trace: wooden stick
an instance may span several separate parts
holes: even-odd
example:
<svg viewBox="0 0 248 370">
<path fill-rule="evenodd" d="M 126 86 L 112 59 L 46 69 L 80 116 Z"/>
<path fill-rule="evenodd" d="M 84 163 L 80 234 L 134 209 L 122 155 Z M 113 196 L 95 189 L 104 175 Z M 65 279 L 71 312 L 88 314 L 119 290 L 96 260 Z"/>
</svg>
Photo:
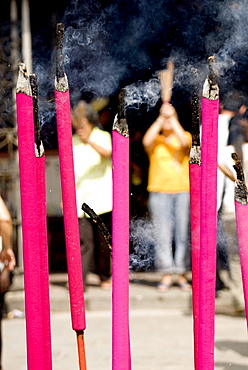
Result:
<svg viewBox="0 0 248 370">
<path fill-rule="evenodd" d="M 103 221 L 102 220 L 94 211 L 94 210 L 89 207 L 86 203 L 83 203 L 82 208 L 83 211 L 88 214 L 97 225 L 103 236 L 109 249 L 110 254 L 112 257 L 112 237 Z"/>
<path fill-rule="evenodd" d="M 159 75 L 160 77 L 161 89 L 161 93 L 162 101 L 164 102 L 168 102 L 171 100 L 172 90 L 173 81 L 174 71 L 174 64 L 172 61 L 168 61 L 167 65 L 167 69 L 165 70 L 160 71 Z"/>
<path fill-rule="evenodd" d="M 84 330 L 80 331 L 79 329 L 76 333 L 77 333 L 77 344 L 78 352 L 79 366 L 80 370 L 87 370 L 86 363 L 86 356 L 85 347 L 84 334 Z"/>
</svg>

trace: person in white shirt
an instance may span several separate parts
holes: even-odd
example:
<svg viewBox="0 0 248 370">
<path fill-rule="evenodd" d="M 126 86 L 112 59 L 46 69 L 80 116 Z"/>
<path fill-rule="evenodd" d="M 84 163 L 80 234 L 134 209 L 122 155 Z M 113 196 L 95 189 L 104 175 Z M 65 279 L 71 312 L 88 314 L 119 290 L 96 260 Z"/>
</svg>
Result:
<svg viewBox="0 0 248 370">
<path fill-rule="evenodd" d="M 11 283 L 11 271 L 13 271 L 16 263 L 14 253 L 12 248 L 12 244 L 13 226 L 12 219 L 10 213 L 7 208 L 4 201 L 0 195 L 0 258 L 0 369 L 2 369 L 1 363 L 2 347 L 2 314 L 4 303 L 4 299 L 5 295 L 9 288 Z"/>
<path fill-rule="evenodd" d="M 222 150 L 226 147 L 228 143 L 229 131 L 229 124 L 231 119 L 235 116 L 244 114 L 246 110 L 245 99 L 242 93 L 236 90 L 232 90 L 225 93 L 221 96 L 219 119 L 218 120 L 218 153 L 222 152 Z M 223 227 L 222 214 L 224 212 L 223 207 L 223 197 L 225 193 L 225 187 L 228 186 L 225 175 L 219 170 L 218 171 L 217 201 L 218 217 L 217 250 L 217 264 L 216 285 L 217 297 L 220 290 L 225 288 L 225 284 L 221 278 L 219 272 L 222 270 L 229 270 L 228 253 L 227 240 L 225 231 Z"/>
<path fill-rule="evenodd" d="M 236 173 L 233 167 L 234 162 L 231 156 L 232 153 L 236 153 L 241 161 L 246 181 L 247 183 L 248 175 L 248 120 L 240 116 L 234 116 L 230 122 L 230 129 L 228 145 L 219 152 L 218 162 L 224 174 L 226 174 L 225 179 L 225 192 L 223 196 L 222 207 L 222 218 L 224 230 L 227 237 L 228 247 L 228 253 L 230 273 L 230 288 L 234 307 L 237 312 L 244 312 L 244 302 L 239 254 L 236 230 L 235 212 L 234 193 L 234 182 L 236 179 Z"/>
<path fill-rule="evenodd" d="M 111 232 L 112 208 L 112 144 L 111 135 L 97 126 L 98 122 L 98 113 L 88 104 L 81 100 L 74 109 L 72 117 L 75 133 L 73 136 L 73 148 L 74 164 L 76 187 L 77 209 L 79 220 L 80 236 L 83 270 L 84 285 L 88 284 L 86 278 L 92 264 L 93 255 L 95 262 L 95 272 L 99 275 L 101 287 L 106 288 L 111 287 L 111 273 L 110 256 L 107 244 L 97 226 L 82 210 L 82 204 L 85 203 L 99 216 Z"/>
</svg>

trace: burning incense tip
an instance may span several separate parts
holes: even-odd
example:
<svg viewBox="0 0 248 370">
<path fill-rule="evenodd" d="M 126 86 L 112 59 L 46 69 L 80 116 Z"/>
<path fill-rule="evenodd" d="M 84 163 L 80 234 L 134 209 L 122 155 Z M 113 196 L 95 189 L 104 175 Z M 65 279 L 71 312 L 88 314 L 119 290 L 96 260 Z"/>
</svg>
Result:
<svg viewBox="0 0 248 370">
<path fill-rule="evenodd" d="M 120 134 L 125 137 L 129 137 L 129 132 L 128 125 L 125 119 L 122 119 L 119 121 L 116 116 L 114 121 L 112 130 L 114 130 L 118 132 Z"/>
<path fill-rule="evenodd" d="M 200 166 L 201 164 L 201 150 L 200 146 L 192 146 L 191 150 L 190 151 L 190 158 L 189 163 L 192 164 L 196 164 Z"/>
<path fill-rule="evenodd" d="M 209 73 L 205 81 L 203 88 L 203 97 L 208 99 L 211 100 L 215 100 L 219 99 L 219 88 L 217 82 L 217 74 L 214 69 L 216 62 L 216 60 L 214 56 L 212 56 L 208 58 L 208 61 Z"/>
<path fill-rule="evenodd" d="M 19 69 L 17 83 L 16 93 L 23 93 L 29 96 L 32 96 L 32 93 L 28 76 L 25 63 L 19 63 Z"/>
<path fill-rule="evenodd" d="M 233 166 L 237 174 L 237 179 L 235 185 L 235 200 L 240 203 L 244 205 L 245 205 L 248 203 L 247 198 L 247 189 L 245 181 L 244 174 L 241 162 L 239 159 L 237 154 L 236 153 L 232 153 L 232 158 L 236 164 Z"/>
<path fill-rule="evenodd" d="M 126 119 L 126 115 L 125 96 L 126 94 L 125 89 L 121 89 L 121 90 L 119 94 L 118 112 L 116 116 L 114 121 L 112 130 L 114 130 L 118 132 L 120 134 L 125 137 L 129 137 L 129 130 L 128 125 Z"/>
<path fill-rule="evenodd" d="M 107 244 L 111 255 L 112 255 L 112 237 L 101 218 L 95 213 L 93 209 L 92 209 L 85 203 L 83 203 L 82 208 L 83 211 L 89 215 L 92 219 L 98 226 Z"/>
</svg>

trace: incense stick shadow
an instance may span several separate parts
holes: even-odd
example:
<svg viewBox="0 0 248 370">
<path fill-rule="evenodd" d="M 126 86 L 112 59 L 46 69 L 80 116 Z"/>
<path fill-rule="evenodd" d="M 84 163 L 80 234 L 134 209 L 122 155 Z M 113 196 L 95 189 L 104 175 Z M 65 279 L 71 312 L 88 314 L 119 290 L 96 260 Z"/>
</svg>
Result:
<svg viewBox="0 0 248 370">
<path fill-rule="evenodd" d="M 230 370 L 230 367 L 233 370 L 247 370 L 247 366 L 243 365 L 234 364 L 229 362 L 230 363 L 225 363 L 215 362 L 215 367 L 221 368 L 221 369 L 225 370 L 229 369 Z"/>
<path fill-rule="evenodd" d="M 236 313 L 232 307 L 226 306 L 228 307 L 216 307 L 216 310 L 215 315 L 220 315 L 232 317 L 236 318 L 240 318 L 246 317 L 245 312 Z"/>
<path fill-rule="evenodd" d="M 130 284 L 139 285 L 147 286 L 152 287 L 156 287 L 158 283 L 157 281 L 152 281 L 145 279 L 131 279 L 133 278 L 129 279 Z"/>
<path fill-rule="evenodd" d="M 227 341 L 216 341 L 215 343 L 215 347 L 219 350 L 224 352 L 228 350 L 230 350 L 234 351 L 244 357 L 248 357 L 248 349 L 247 342 L 243 342 Z M 229 367 L 230 369 L 230 364 Z M 233 365 L 232 368 L 233 370 Z M 239 369 L 238 367 L 237 369 Z M 246 368 L 247 370 L 247 367 Z"/>
<path fill-rule="evenodd" d="M 100 287 L 100 282 L 96 283 L 98 282 L 87 282 L 87 287 L 91 287 L 98 288 Z"/>
<path fill-rule="evenodd" d="M 24 291 L 24 287 L 23 274 L 22 274 L 18 272 L 11 272 L 10 275 L 10 285 L 8 291 L 17 292 Z"/>
<path fill-rule="evenodd" d="M 24 291 L 24 287 L 10 287 L 8 290 L 8 292 L 23 292 Z"/>
<path fill-rule="evenodd" d="M 50 282 L 50 285 L 61 287 L 63 287 L 67 288 L 66 283 L 67 285 L 67 280 L 62 281 Z"/>
</svg>

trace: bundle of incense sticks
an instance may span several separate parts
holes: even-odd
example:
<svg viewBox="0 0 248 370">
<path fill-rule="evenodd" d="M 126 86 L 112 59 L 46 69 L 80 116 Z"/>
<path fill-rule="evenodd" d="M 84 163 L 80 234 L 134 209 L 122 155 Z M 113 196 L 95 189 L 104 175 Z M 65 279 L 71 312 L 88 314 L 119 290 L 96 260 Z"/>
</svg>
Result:
<svg viewBox="0 0 248 370">
<path fill-rule="evenodd" d="M 159 75 L 160 79 L 161 89 L 161 97 L 163 102 L 170 102 L 172 93 L 172 89 L 174 72 L 174 64 L 170 59 L 167 64 L 167 69 L 160 71 Z"/>
<path fill-rule="evenodd" d="M 199 316 L 198 339 L 198 365 L 199 369 L 210 370 L 214 370 L 214 359 L 215 307 L 216 266 L 216 247 L 217 225 L 217 163 L 218 129 L 219 99 L 219 92 L 216 75 L 214 71 L 214 65 L 215 61 L 213 57 L 208 58 L 209 68 L 209 74 L 205 81 L 203 88 L 202 107 L 202 134 L 201 157 L 201 174 L 200 229 L 200 273 L 199 296 Z"/>
<path fill-rule="evenodd" d="M 238 242 L 240 260 L 242 276 L 245 305 L 247 327 L 248 325 L 248 244 L 247 231 L 248 209 L 247 188 L 241 163 L 236 153 L 232 153 L 232 157 L 235 163 L 234 168 L 237 174 L 237 179 L 235 183 L 235 204 L 236 222 L 236 226 Z"/>
<path fill-rule="evenodd" d="M 131 364 L 130 342 L 129 323 L 129 131 L 125 115 L 125 91 L 121 90 L 119 97 L 118 118 L 115 120 L 112 133 L 113 145 L 113 152 L 112 156 L 113 166 L 113 206 L 112 221 L 113 225 L 112 230 L 113 249 L 112 260 L 113 296 L 112 297 L 112 370 L 131 370 Z"/>
<path fill-rule="evenodd" d="M 192 100 L 192 145 L 190 153 L 189 165 L 190 187 L 190 207 L 191 241 L 192 265 L 192 295 L 194 339 L 194 357 L 195 369 L 198 370 L 198 337 L 199 315 L 199 286 L 200 264 L 200 200 L 199 193 L 201 186 L 201 159 L 200 136 L 200 106 L 198 84 L 195 84 L 193 89 Z M 194 70 L 194 78 L 198 79 L 197 70 Z"/>
<path fill-rule="evenodd" d="M 235 182 L 235 180 L 236 180 L 234 176 L 230 170 L 229 168 L 228 168 L 224 165 L 218 164 L 218 167 L 220 171 L 232 181 Z"/>
<path fill-rule="evenodd" d="M 86 369 L 86 364 L 84 338 L 84 331 L 86 327 L 82 265 L 80 246 L 80 241 L 76 202 L 76 195 L 72 141 L 72 129 L 70 107 L 70 101 L 68 81 L 63 68 L 63 54 L 64 24 L 57 24 L 57 50 L 56 69 L 55 90 L 56 116 L 57 124 L 58 140 L 60 168 L 62 195 L 65 236 L 67 259 L 68 277 L 72 323 L 72 327 L 76 331 L 78 348 L 79 360 L 80 369 Z"/>
<path fill-rule="evenodd" d="M 25 64 L 21 63 L 19 66 L 19 73 L 17 83 L 16 97 L 17 111 L 17 122 L 18 144 L 20 176 L 21 207 L 22 219 L 23 247 L 24 273 L 25 301 L 26 323 L 27 359 L 28 369 L 51 369 L 50 328 L 49 306 L 47 273 L 48 269 L 47 262 L 47 252 L 46 237 L 42 242 L 40 233 L 44 235 L 45 222 L 44 217 L 45 198 L 44 196 L 43 187 L 44 179 L 35 155 L 34 111 L 32 93 L 30 85 L 29 77 L 26 71 Z M 40 255 L 44 252 L 44 256 Z"/>
</svg>

